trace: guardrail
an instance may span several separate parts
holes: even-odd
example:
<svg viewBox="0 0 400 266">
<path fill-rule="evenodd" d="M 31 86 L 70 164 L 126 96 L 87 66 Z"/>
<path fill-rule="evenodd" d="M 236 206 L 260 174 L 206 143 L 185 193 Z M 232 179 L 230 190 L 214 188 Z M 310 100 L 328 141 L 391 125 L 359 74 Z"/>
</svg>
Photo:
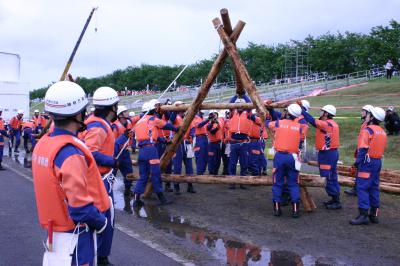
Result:
<svg viewBox="0 0 400 266">
<path fill-rule="evenodd" d="M 271 99 L 277 101 L 309 95 L 313 91 L 319 89 L 326 91 L 342 87 L 365 82 L 369 80 L 385 76 L 386 72 L 384 68 L 376 68 L 368 70 L 333 76 L 325 75 L 316 75 L 314 79 L 310 79 L 294 83 L 288 82 L 280 84 L 268 85 L 264 84 L 256 86 L 260 96 L 264 99 Z M 225 86 L 215 85 L 213 86 L 204 102 L 208 103 L 215 102 L 228 102 L 236 93 L 236 89 Z M 149 95 L 125 97 L 121 100 L 122 104 L 126 105 L 128 109 L 132 109 L 134 111 L 140 111 L 142 104 L 146 101 L 159 97 L 160 93 L 153 95 Z M 178 100 L 186 102 L 192 102 L 193 98 L 197 95 L 197 89 L 186 92 L 170 92 L 165 94 L 163 99 L 169 99 L 174 102 Z M 394 75 L 399 75 L 397 71 Z"/>
</svg>

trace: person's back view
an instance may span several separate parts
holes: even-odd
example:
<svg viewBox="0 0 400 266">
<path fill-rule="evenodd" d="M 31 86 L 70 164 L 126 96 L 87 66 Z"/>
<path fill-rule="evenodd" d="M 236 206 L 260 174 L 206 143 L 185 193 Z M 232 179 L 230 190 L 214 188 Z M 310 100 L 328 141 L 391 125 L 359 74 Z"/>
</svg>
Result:
<svg viewBox="0 0 400 266">
<path fill-rule="evenodd" d="M 385 123 L 385 127 L 388 133 L 388 135 L 398 135 L 400 130 L 400 119 L 398 115 L 394 110 L 394 108 L 395 107 L 389 106 L 386 112 Z"/>
</svg>

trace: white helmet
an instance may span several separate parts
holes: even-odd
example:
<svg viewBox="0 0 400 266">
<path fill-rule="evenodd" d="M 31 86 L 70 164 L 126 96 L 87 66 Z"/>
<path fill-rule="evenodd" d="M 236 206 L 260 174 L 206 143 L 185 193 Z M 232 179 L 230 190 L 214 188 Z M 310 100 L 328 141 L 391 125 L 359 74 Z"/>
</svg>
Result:
<svg viewBox="0 0 400 266">
<path fill-rule="evenodd" d="M 288 110 L 289 114 L 290 114 L 295 117 L 299 117 L 302 113 L 302 111 L 301 107 L 297 104 L 291 104 L 288 106 Z"/>
<path fill-rule="evenodd" d="M 246 101 L 242 98 L 237 98 L 235 101 L 235 103 L 246 103 Z"/>
<path fill-rule="evenodd" d="M 332 115 L 332 116 L 336 116 L 336 108 L 332 105 L 326 105 L 324 106 L 323 106 L 321 110 L 322 110 Z"/>
<path fill-rule="evenodd" d="M 37 108 L 36 110 L 35 108 L 34 113 L 40 113 L 40 112 Z"/>
<path fill-rule="evenodd" d="M 386 114 L 384 110 L 382 108 L 378 107 L 375 107 L 370 110 L 372 111 L 370 111 L 373 117 L 382 122 L 383 121 L 385 120 L 385 116 Z"/>
<path fill-rule="evenodd" d="M 392 106 L 390 106 L 386 109 L 389 111 L 393 112 L 394 111 L 394 107 Z"/>
<path fill-rule="evenodd" d="M 368 112 L 372 112 L 371 111 L 374 107 L 371 105 L 366 105 L 364 106 L 363 106 L 362 110 L 364 110 Z"/>
<path fill-rule="evenodd" d="M 129 112 L 129 117 L 134 117 L 135 116 L 135 112 L 134 111 L 130 111 L 132 112 Z"/>
<path fill-rule="evenodd" d="M 308 100 L 301 100 L 302 107 L 303 106 L 306 110 L 307 111 L 308 111 L 310 107 L 310 104 Z"/>
<path fill-rule="evenodd" d="M 84 109 L 85 109 L 88 103 L 84 90 L 77 84 L 73 82 L 67 81 L 61 81 L 52 85 L 47 91 L 45 97 L 45 112 L 55 115 L 55 120 L 57 116 L 66 117 L 73 116 L 79 113 Z"/>
<path fill-rule="evenodd" d="M 109 87 L 100 87 L 94 92 L 93 97 L 93 105 L 97 107 L 101 107 L 112 106 L 116 104 L 119 100 L 118 93 L 113 89 Z"/>
<path fill-rule="evenodd" d="M 93 107 L 90 107 L 90 111 L 93 112 L 95 111 L 95 107 L 91 106 Z"/>
<path fill-rule="evenodd" d="M 20 114 L 24 115 L 24 111 L 21 109 L 20 108 L 17 112 L 18 115 L 20 115 Z"/>
<path fill-rule="evenodd" d="M 156 105 L 160 104 L 160 101 L 157 99 L 153 99 L 149 101 L 150 106 L 150 110 L 155 109 L 156 107 Z"/>
<path fill-rule="evenodd" d="M 184 104 L 182 101 L 175 101 L 174 104 L 176 106 L 178 106 Z"/>
<path fill-rule="evenodd" d="M 117 111 L 117 115 L 121 114 L 121 113 L 126 111 L 129 110 L 125 107 L 127 106 L 119 105 Z"/>
<path fill-rule="evenodd" d="M 151 106 L 152 104 L 149 102 L 145 102 L 142 106 L 142 112 L 147 112 L 151 110 L 152 109 Z"/>
</svg>

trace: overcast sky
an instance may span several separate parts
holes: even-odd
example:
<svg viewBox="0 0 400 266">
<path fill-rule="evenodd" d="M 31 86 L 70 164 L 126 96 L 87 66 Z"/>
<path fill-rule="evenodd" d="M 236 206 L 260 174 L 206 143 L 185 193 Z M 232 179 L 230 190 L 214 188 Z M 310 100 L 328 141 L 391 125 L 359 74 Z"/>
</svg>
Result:
<svg viewBox="0 0 400 266">
<path fill-rule="evenodd" d="M 95 14 L 73 62 L 70 72 L 75 76 L 96 77 L 131 65 L 150 64 L 185 64 L 208 58 L 219 50 L 219 37 L 212 26 L 211 20 L 218 15 L 221 8 L 228 8 L 233 26 L 239 18 L 247 23 L 238 43 L 239 47 L 245 47 L 248 42 L 267 44 L 285 43 L 291 39 L 301 40 L 309 34 L 317 36 L 327 32 L 346 31 L 368 33 L 371 27 L 378 25 L 387 25 L 390 19 L 399 20 L 400 0 L 278 0 L 232 0 L 228 1 L 206 0 L 97 0 L 70 0 L 66 1 L 50 0 L 0 0 L 0 51 L 21 54 L 21 79 L 30 83 L 30 89 L 35 89 L 58 80 L 92 7 L 100 6 Z"/>
</svg>

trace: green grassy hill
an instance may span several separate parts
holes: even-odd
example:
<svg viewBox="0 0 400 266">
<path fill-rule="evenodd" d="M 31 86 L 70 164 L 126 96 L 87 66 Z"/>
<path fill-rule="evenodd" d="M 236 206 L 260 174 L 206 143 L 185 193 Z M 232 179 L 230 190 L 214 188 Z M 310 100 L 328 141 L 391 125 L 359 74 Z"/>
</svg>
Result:
<svg viewBox="0 0 400 266">
<path fill-rule="evenodd" d="M 370 81 L 367 85 L 362 85 L 349 89 L 339 91 L 325 95 L 307 98 L 310 102 L 312 107 L 320 107 L 327 104 L 332 104 L 337 107 L 337 116 L 336 120 L 340 127 L 340 136 L 341 140 L 340 155 L 340 159 L 346 164 L 352 164 L 354 161 L 353 155 L 356 148 L 356 143 L 361 123 L 360 114 L 362 106 L 369 104 L 382 107 L 391 105 L 396 106 L 400 106 L 400 79 L 396 78 L 391 80 L 381 79 Z M 385 154 L 384 161 L 384 168 L 400 168 L 400 136 L 388 136 L 388 143 Z M 315 129 L 310 128 L 308 140 L 309 145 L 314 145 L 315 133 Z M 311 111 L 314 116 L 319 116 L 318 108 Z M 350 107 L 357 107 L 353 109 L 341 109 L 341 107 Z M 399 107 L 396 111 L 400 111 Z"/>
</svg>

